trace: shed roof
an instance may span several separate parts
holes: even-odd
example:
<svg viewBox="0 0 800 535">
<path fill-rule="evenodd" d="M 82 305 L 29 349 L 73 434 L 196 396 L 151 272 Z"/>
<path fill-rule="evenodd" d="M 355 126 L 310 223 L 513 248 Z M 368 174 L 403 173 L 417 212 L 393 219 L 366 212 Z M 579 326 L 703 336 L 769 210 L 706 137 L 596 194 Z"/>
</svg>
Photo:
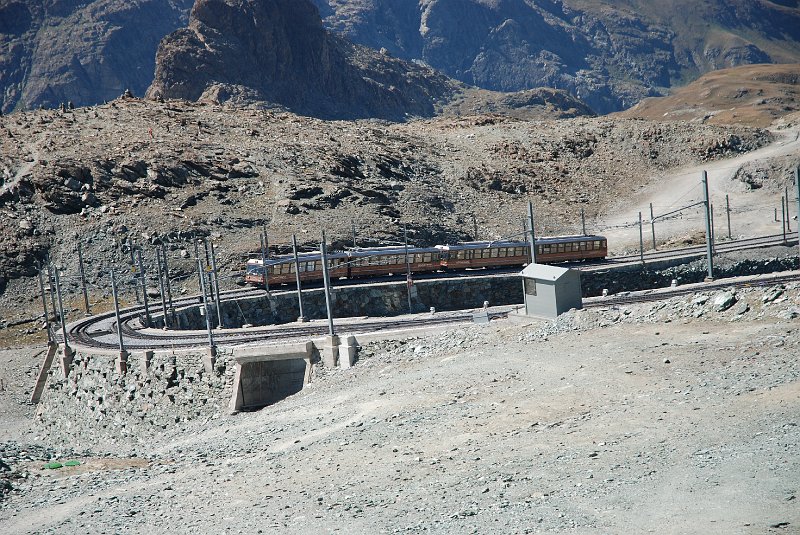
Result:
<svg viewBox="0 0 800 535">
<path fill-rule="evenodd" d="M 529 264 L 521 273 L 522 276 L 528 278 L 533 278 L 539 280 L 556 281 L 563 277 L 568 273 L 575 270 L 544 264 L 535 263 L 537 264 Z"/>
</svg>

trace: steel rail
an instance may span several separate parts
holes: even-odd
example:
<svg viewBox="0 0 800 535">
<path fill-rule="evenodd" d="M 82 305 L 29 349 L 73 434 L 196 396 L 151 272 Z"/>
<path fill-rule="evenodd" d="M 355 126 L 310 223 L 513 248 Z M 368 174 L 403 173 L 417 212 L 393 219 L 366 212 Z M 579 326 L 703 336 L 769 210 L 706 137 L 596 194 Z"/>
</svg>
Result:
<svg viewBox="0 0 800 535">
<path fill-rule="evenodd" d="M 657 301 L 661 301 L 676 297 L 702 292 L 731 288 L 765 287 L 790 282 L 800 281 L 800 273 L 796 273 L 762 280 L 734 281 L 724 280 L 708 283 L 704 283 L 702 287 L 694 286 L 660 290 L 652 293 L 629 295 L 614 295 L 588 302 L 584 302 L 584 308 L 598 308 Z"/>
</svg>

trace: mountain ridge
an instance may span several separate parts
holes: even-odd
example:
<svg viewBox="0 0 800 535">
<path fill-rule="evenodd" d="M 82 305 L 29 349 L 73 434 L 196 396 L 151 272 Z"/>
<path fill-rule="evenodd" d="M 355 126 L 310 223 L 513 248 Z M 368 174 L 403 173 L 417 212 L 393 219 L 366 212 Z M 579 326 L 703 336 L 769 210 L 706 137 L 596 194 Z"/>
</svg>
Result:
<svg viewBox="0 0 800 535">
<path fill-rule="evenodd" d="M 596 112 L 605 113 L 630 107 L 643 98 L 667 94 L 669 88 L 684 85 L 709 71 L 746 64 L 800 62 L 800 3 L 795 1 L 741 0 L 667 0 L 663 2 L 590 0 L 426 0 L 422 2 L 396 2 L 388 0 L 313 0 L 321 12 L 325 26 L 358 44 L 385 51 L 395 58 L 428 65 L 459 81 L 489 90 L 516 91 L 545 86 L 565 90 L 587 102 Z M 155 57 L 160 39 L 187 24 L 193 0 L 0 0 L 0 111 L 7 112 L 72 102 L 76 105 L 91 105 L 114 99 L 127 89 L 141 96 L 154 79 Z"/>
<path fill-rule="evenodd" d="M 429 67 L 405 61 L 360 45 L 356 45 L 324 28 L 317 8 L 309 0 L 196 0 L 187 27 L 175 31 L 161 41 L 156 58 L 155 78 L 147 93 L 147 97 L 279 107 L 301 114 L 326 119 L 353 119 L 376 118 L 397 121 L 443 114 L 475 113 L 483 111 L 530 115 L 532 107 L 552 117 L 594 114 L 589 108 L 568 95 L 546 90 L 530 91 L 514 95 L 500 95 L 466 86 Z M 466 109 L 461 101 L 471 103 Z"/>
</svg>

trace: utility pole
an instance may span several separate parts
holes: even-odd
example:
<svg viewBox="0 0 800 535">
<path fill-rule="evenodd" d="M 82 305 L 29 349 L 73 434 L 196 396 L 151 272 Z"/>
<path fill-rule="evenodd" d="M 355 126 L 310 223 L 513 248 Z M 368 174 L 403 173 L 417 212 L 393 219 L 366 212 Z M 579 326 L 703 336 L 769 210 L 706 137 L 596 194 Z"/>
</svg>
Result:
<svg viewBox="0 0 800 535">
<path fill-rule="evenodd" d="M 730 241 L 732 239 L 731 224 L 731 220 L 730 215 L 731 211 L 730 208 L 729 195 L 726 194 L 726 211 L 727 217 L 728 237 Z"/>
<path fill-rule="evenodd" d="M 114 303 L 115 315 L 117 326 L 117 330 L 119 350 L 121 354 L 125 352 L 124 339 L 123 340 L 122 327 L 120 317 L 120 312 L 117 289 L 114 269 L 110 270 L 112 288 L 112 292 Z"/>
<path fill-rule="evenodd" d="M 77 243 L 77 248 L 79 263 L 79 272 L 81 283 L 85 309 L 85 313 L 87 316 L 91 315 L 88 294 L 85 277 L 83 256 L 82 253 L 82 246 L 80 240 Z"/>
<path fill-rule="evenodd" d="M 174 314 L 173 304 L 171 290 L 171 284 L 168 263 L 166 249 L 163 243 L 162 243 L 161 247 L 163 266 L 165 282 L 166 282 L 166 287 L 170 312 Z"/>
<path fill-rule="evenodd" d="M 411 275 L 410 265 L 408 251 L 408 246 L 407 225 L 404 225 L 404 246 L 406 269 L 407 281 L 407 297 L 408 303 L 409 313 L 413 312 L 411 291 L 413 283 Z M 474 214 L 473 219 L 474 221 Z"/>
<path fill-rule="evenodd" d="M 714 273 L 712 239 L 712 232 L 710 214 L 710 208 L 707 171 L 702 171 L 702 181 L 704 197 L 705 218 L 706 234 L 707 256 L 708 277 L 709 281 L 714 279 Z"/>
<path fill-rule="evenodd" d="M 51 307 L 55 316 L 57 310 L 56 303 L 56 293 L 54 289 L 55 287 L 55 278 L 53 274 L 53 270 L 52 265 L 49 258 L 47 258 L 48 281 L 50 289 L 50 293 Z"/>
<path fill-rule="evenodd" d="M 356 227 L 355 222 L 356 221 L 352 220 L 351 219 L 352 240 L 353 245 L 353 249 L 357 249 Z M 302 312 L 301 315 L 302 317 Z"/>
<path fill-rule="evenodd" d="M 215 288 L 213 278 L 214 276 L 211 265 L 211 259 L 209 243 L 209 239 L 204 237 L 202 241 L 204 246 L 205 258 L 204 271 L 206 275 L 206 282 L 210 299 L 215 304 L 217 300 L 215 292 Z"/>
<path fill-rule="evenodd" d="M 535 264 L 537 262 L 537 258 L 535 242 L 534 215 L 533 214 L 533 205 L 530 200 L 528 203 L 528 224 L 530 251 L 530 259 L 532 264 Z"/>
<path fill-rule="evenodd" d="M 581 214 L 582 234 L 583 236 L 587 236 L 586 226 L 585 217 L 585 212 L 584 208 L 581 208 Z"/>
<path fill-rule="evenodd" d="M 786 237 L 786 211 L 785 206 L 786 204 L 786 200 L 783 196 L 781 199 L 781 219 L 782 227 L 783 243 L 785 244 L 787 240 Z"/>
<path fill-rule="evenodd" d="M 642 214 L 641 210 L 638 214 L 639 222 L 640 247 L 640 260 L 643 265 L 644 263 L 644 248 L 643 227 Z"/>
<path fill-rule="evenodd" d="M 711 239 L 712 249 L 715 253 L 716 241 L 716 233 L 714 217 L 714 208 L 713 204 L 709 204 L 709 211 L 711 226 Z"/>
<path fill-rule="evenodd" d="M 297 289 L 298 294 L 299 314 L 298 321 L 305 322 L 306 318 L 304 314 L 303 305 L 302 289 L 301 284 L 300 265 L 297 248 L 296 235 L 292 234 L 292 241 L 295 269 Z"/>
<path fill-rule="evenodd" d="M 204 269 L 203 268 L 201 259 L 197 258 L 197 264 L 201 291 L 203 295 L 202 304 L 204 308 L 204 314 L 206 322 L 208 341 L 212 359 L 216 357 L 216 348 L 214 342 L 210 316 L 210 312 L 208 304 L 208 300 L 206 297 L 206 289 Z"/>
<path fill-rule="evenodd" d="M 649 204 L 650 212 L 650 217 L 652 237 L 653 250 L 657 250 L 656 238 L 655 229 L 655 221 L 653 205 L 652 203 Z"/>
<path fill-rule="evenodd" d="M 473 231 L 473 241 L 478 241 L 478 229 L 476 217 L 474 213 L 470 215 L 472 215 Z"/>
<path fill-rule="evenodd" d="M 795 184 L 797 191 L 798 215 L 798 226 L 800 227 L 800 171 L 800 166 L 795 169 Z M 798 246 L 800 249 L 800 229 L 799 227 L 798 234 Z"/>
<path fill-rule="evenodd" d="M 323 229 L 322 234 L 322 241 L 320 246 L 322 261 L 323 278 L 325 295 L 329 334 L 332 338 L 335 335 L 331 302 L 330 287 L 330 283 L 327 258 L 327 250 L 325 232 Z"/>
<path fill-rule="evenodd" d="M 159 283 L 159 289 L 160 293 L 163 317 L 164 325 L 164 329 L 169 328 L 169 321 L 167 308 L 162 266 L 161 257 L 161 252 L 159 247 L 156 247 L 157 272 Z"/>
<path fill-rule="evenodd" d="M 213 241 L 210 241 L 211 265 L 213 275 L 215 296 L 216 300 L 216 306 L 218 318 L 218 328 L 222 329 L 224 327 L 221 306 L 221 302 L 218 277 L 218 273 L 216 265 L 215 252 Z"/>
<path fill-rule="evenodd" d="M 56 287 L 56 293 L 58 301 L 58 306 L 60 321 L 64 342 L 65 352 L 69 352 L 69 347 L 68 343 L 65 319 L 65 315 L 64 311 L 63 306 L 62 296 L 60 288 L 60 282 L 59 275 L 57 267 L 54 272 Z"/>
<path fill-rule="evenodd" d="M 141 278 L 143 300 L 145 315 L 145 319 L 146 323 L 145 327 L 150 327 L 151 323 L 151 318 L 149 310 L 148 301 L 147 291 L 146 286 L 146 275 L 143 264 L 142 259 L 141 249 L 137 249 L 137 257 L 138 267 Z"/>
<path fill-rule="evenodd" d="M 263 283 L 266 291 L 269 292 L 268 274 L 267 273 L 268 269 L 267 264 L 267 255 L 266 234 L 265 232 L 261 234 L 261 243 L 262 265 L 263 271 L 262 275 L 263 279 Z"/>
<path fill-rule="evenodd" d="M 44 316 L 45 326 L 47 331 L 48 343 L 50 343 L 53 341 L 51 332 L 50 327 L 49 315 L 47 305 L 47 301 L 45 293 L 45 287 L 43 282 L 42 267 L 41 263 L 39 263 L 38 278 L 41 294 Z"/>
<path fill-rule="evenodd" d="M 129 242 L 130 244 L 130 253 L 131 269 L 134 274 L 134 278 L 136 275 L 136 264 L 135 249 L 136 251 L 135 241 L 131 239 Z M 135 283 L 134 286 L 135 296 L 137 304 L 141 304 L 141 300 L 139 294 L 138 286 Z M 197 256 L 197 250 L 195 245 L 195 253 Z"/>
<path fill-rule="evenodd" d="M 786 231 L 791 233 L 790 214 L 790 204 L 788 191 L 788 187 L 785 187 L 785 192 L 784 196 L 786 200 Z M 800 225 L 800 215 L 798 219 Z"/>
</svg>

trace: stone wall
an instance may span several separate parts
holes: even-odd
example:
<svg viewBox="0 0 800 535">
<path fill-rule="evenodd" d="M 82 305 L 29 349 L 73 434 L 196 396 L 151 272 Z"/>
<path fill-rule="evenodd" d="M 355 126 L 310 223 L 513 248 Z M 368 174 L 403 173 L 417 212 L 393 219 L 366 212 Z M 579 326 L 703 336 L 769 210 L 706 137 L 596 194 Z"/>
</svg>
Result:
<svg viewBox="0 0 800 535">
<path fill-rule="evenodd" d="M 178 432 L 186 422 L 214 418 L 226 413 L 234 371 L 229 356 L 223 353 L 219 355 L 213 373 L 205 372 L 201 354 L 156 355 L 146 371 L 143 365 L 143 355 L 133 354 L 129 356 L 127 373 L 120 375 L 115 366 L 116 356 L 77 352 L 68 375 L 64 376 L 60 366 L 54 365 L 49 374 L 47 386 L 37 411 L 37 420 L 50 436 L 67 444 L 74 449 L 93 449 L 112 446 L 118 443 L 135 445 L 147 442 L 150 437 L 172 431 Z"/>
<path fill-rule="evenodd" d="M 672 280 L 676 280 L 680 285 L 703 282 L 707 275 L 707 261 L 703 258 L 685 264 L 661 266 L 657 264 L 636 265 L 602 272 L 594 272 L 584 273 L 582 281 L 584 297 L 600 296 L 603 289 L 608 289 L 609 293 L 613 294 L 625 291 L 636 291 L 670 286 Z M 800 269 L 800 264 L 794 247 L 793 255 L 786 254 L 758 259 L 733 259 L 722 254 L 717 260 L 714 271 L 715 279 L 750 275 L 765 274 Z"/>
<path fill-rule="evenodd" d="M 478 278 L 459 278 L 416 281 L 412 293 L 412 307 L 414 312 L 428 311 L 432 306 L 441 311 L 480 308 L 486 300 L 493 306 L 498 305 L 518 304 L 522 302 L 521 279 L 516 274 Z M 332 306 L 335 318 L 367 316 L 378 317 L 399 315 L 409 313 L 406 282 L 391 282 L 368 286 L 347 286 L 335 287 L 332 291 Z M 299 315 L 297 292 L 283 291 L 261 296 L 227 301 L 222 303 L 223 320 L 226 327 L 239 327 L 245 324 L 257 326 L 261 325 L 280 324 L 296 321 Z M 303 291 L 304 314 L 310 319 L 327 318 L 324 291 L 320 288 Z M 201 313 L 201 305 L 194 305 L 177 311 L 180 328 L 187 329 L 205 329 L 205 320 Z M 215 307 L 211 307 L 212 325 L 217 324 Z M 162 325 L 162 316 L 154 316 L 153 320 L 158 327 Z"/>
</svg>

